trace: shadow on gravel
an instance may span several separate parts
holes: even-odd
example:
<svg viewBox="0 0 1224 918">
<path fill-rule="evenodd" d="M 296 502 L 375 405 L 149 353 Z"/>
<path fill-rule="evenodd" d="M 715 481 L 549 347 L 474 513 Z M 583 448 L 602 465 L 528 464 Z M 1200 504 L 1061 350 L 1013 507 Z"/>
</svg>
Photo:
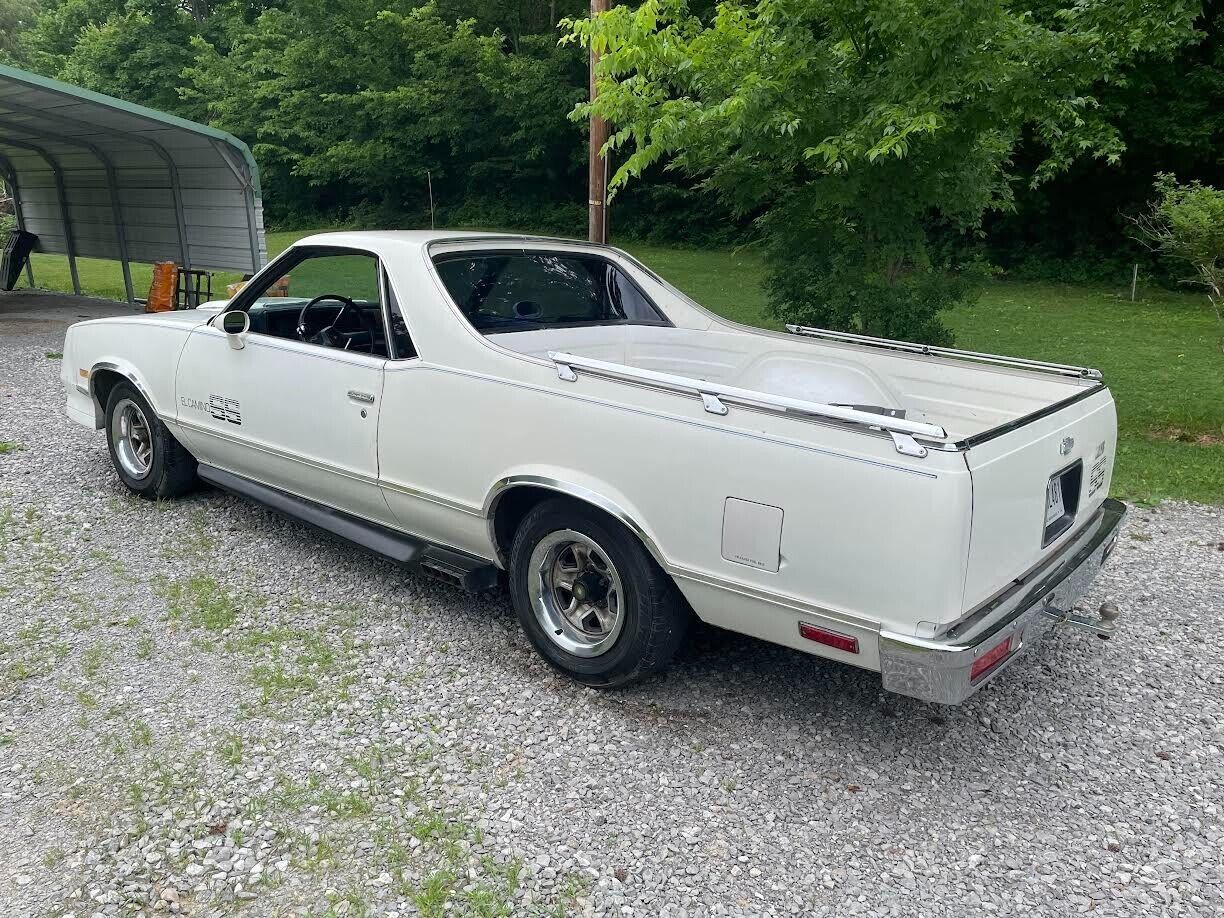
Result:
<svg viewBox="0 0 1224 918">
<path fill-rule="evenodd" d="M 783 721 L 802 731 L 828 733 L 837 743 L 878 743 L 882 734 L 901 746 L 929 746 L 942 742 L 941 735 L 956 724 L 967 723 L 966 733 L 991 733 L 971 711 L 975 702 L 951 709 L 882 692 L 879 675 L 693 621 L 688 640 L 667 674 L 613 693 L 587 689 L 551 671 L 524 640 L 504 589 L 475 597 L 421 574 L 405 570 L 350 543 L 234 497 L 208 489 L 184 500 L 222 513 L 231 527 L 239 527 L 247 514 L 259 516 L 258 530 L 284 538 L 286 550 L 314 555 L 320 571 L 345 572 L 376 587 L 386 597 L 407 585 L 436 603 L 430 614 L 455 616 L 454 624 L 483 646 L 490 659 L 472 660 L 472 666 L 496 666 L 567 703 L 576 696 L 636 723 L 686 728 L 715 736 L 753 729 L 754 723 Z"/>
</svg>

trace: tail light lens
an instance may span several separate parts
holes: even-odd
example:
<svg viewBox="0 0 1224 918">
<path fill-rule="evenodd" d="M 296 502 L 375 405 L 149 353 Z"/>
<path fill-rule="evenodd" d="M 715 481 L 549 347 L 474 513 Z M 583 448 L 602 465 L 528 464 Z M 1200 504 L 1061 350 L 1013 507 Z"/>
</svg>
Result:
<svg viewBox="0 0 1224 918">
<path fill-rule="evenodd" d="M 975 681 L 992 670 L 1007 657 L 1011 649 L 1013 635 L 1009 637 L 985 653 L 973 663 L 970 672 L 970 681 Z"/>
</svg>

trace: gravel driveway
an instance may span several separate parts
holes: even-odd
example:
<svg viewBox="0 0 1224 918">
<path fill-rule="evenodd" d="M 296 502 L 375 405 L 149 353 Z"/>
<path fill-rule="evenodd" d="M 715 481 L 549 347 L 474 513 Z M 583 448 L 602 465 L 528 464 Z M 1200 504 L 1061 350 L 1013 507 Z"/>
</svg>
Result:
<svg viewBox="0 0 1224 918">
<path fill-rule="evenodd" d="M 475 598 L 394 567 L 213 490 L 164 506 L 129 498 L 110 468 L 103 438 L 65 421 L 58 373 L 63 324 L 0 318 L 0 440 L 21 445 L 0 454 L 0 915 L 126 914 L 142 908 L 193 914 L 968 915 L 995 914 L 1209 915 L 1224 908 L 1224 511 L 1181 503 L 1133 512 L 1119 548 L 1090 601 L 1114 597 L 1123 608 L 1123 634 L 1108 643 L 1076 633 L 1053 639 L 964 706 L 948 710 L 881 693 L 877 676 L 722 632 L 701 630 L 667 678 L 613 695 L 584 689 L 553 674 L 525 644 L 504 596 Z"/>
</svg>

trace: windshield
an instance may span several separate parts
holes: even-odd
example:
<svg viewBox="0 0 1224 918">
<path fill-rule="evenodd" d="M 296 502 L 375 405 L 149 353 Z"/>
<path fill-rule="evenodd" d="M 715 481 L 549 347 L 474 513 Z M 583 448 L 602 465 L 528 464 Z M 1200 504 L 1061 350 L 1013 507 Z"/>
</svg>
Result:
<svg viewBox="0 0 1224 918">
<path fill-rule="evenodd" d="M 584 324 L 669 324 L 629 278 L 612 263 L 594 256 L 547 253 L 516 252 L 442 256 L 434 262 L 442 283 L 470 323 L 478 330 L 488 333 Z"/>
</svg>

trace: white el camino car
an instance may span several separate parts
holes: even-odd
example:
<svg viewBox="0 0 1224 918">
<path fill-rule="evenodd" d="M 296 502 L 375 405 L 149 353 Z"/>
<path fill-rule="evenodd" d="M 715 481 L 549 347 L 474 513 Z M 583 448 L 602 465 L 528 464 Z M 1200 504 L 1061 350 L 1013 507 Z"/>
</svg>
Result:
<svg viewBox="0 0 1224 918">
<path fill-rule="evenodd" d="M 792 327 L 788 335 L 740 326 L 709 313 L 625 252 L 557 239 L 443 232 L 361 232 L 307 237 L 273 261 L 230 300 L 194 310 L 86 321 L 68 329 L 63 362 L 68 415 L 106 433 L 115 469 L 126 487 L 146 498 L 170 498 L 208 481 L 470 590 L 488 590 L 504 578 L 522 626 L 536 649 L 556 668 L 591 686 L 616 687 L 667 667 L 693 614 L 705 622 L 880 673 L 884 689 L 935 702 L 959 703 L 999 674 L 1057 622 L 1109 635 L 1118 611 L 1110 602 L 1088 615 L 1074 606 L 1115 545 L 1125 506 L 1108 496 L 1117 433 L 1114 400 L 1095 370 Z"/>
</svg>

